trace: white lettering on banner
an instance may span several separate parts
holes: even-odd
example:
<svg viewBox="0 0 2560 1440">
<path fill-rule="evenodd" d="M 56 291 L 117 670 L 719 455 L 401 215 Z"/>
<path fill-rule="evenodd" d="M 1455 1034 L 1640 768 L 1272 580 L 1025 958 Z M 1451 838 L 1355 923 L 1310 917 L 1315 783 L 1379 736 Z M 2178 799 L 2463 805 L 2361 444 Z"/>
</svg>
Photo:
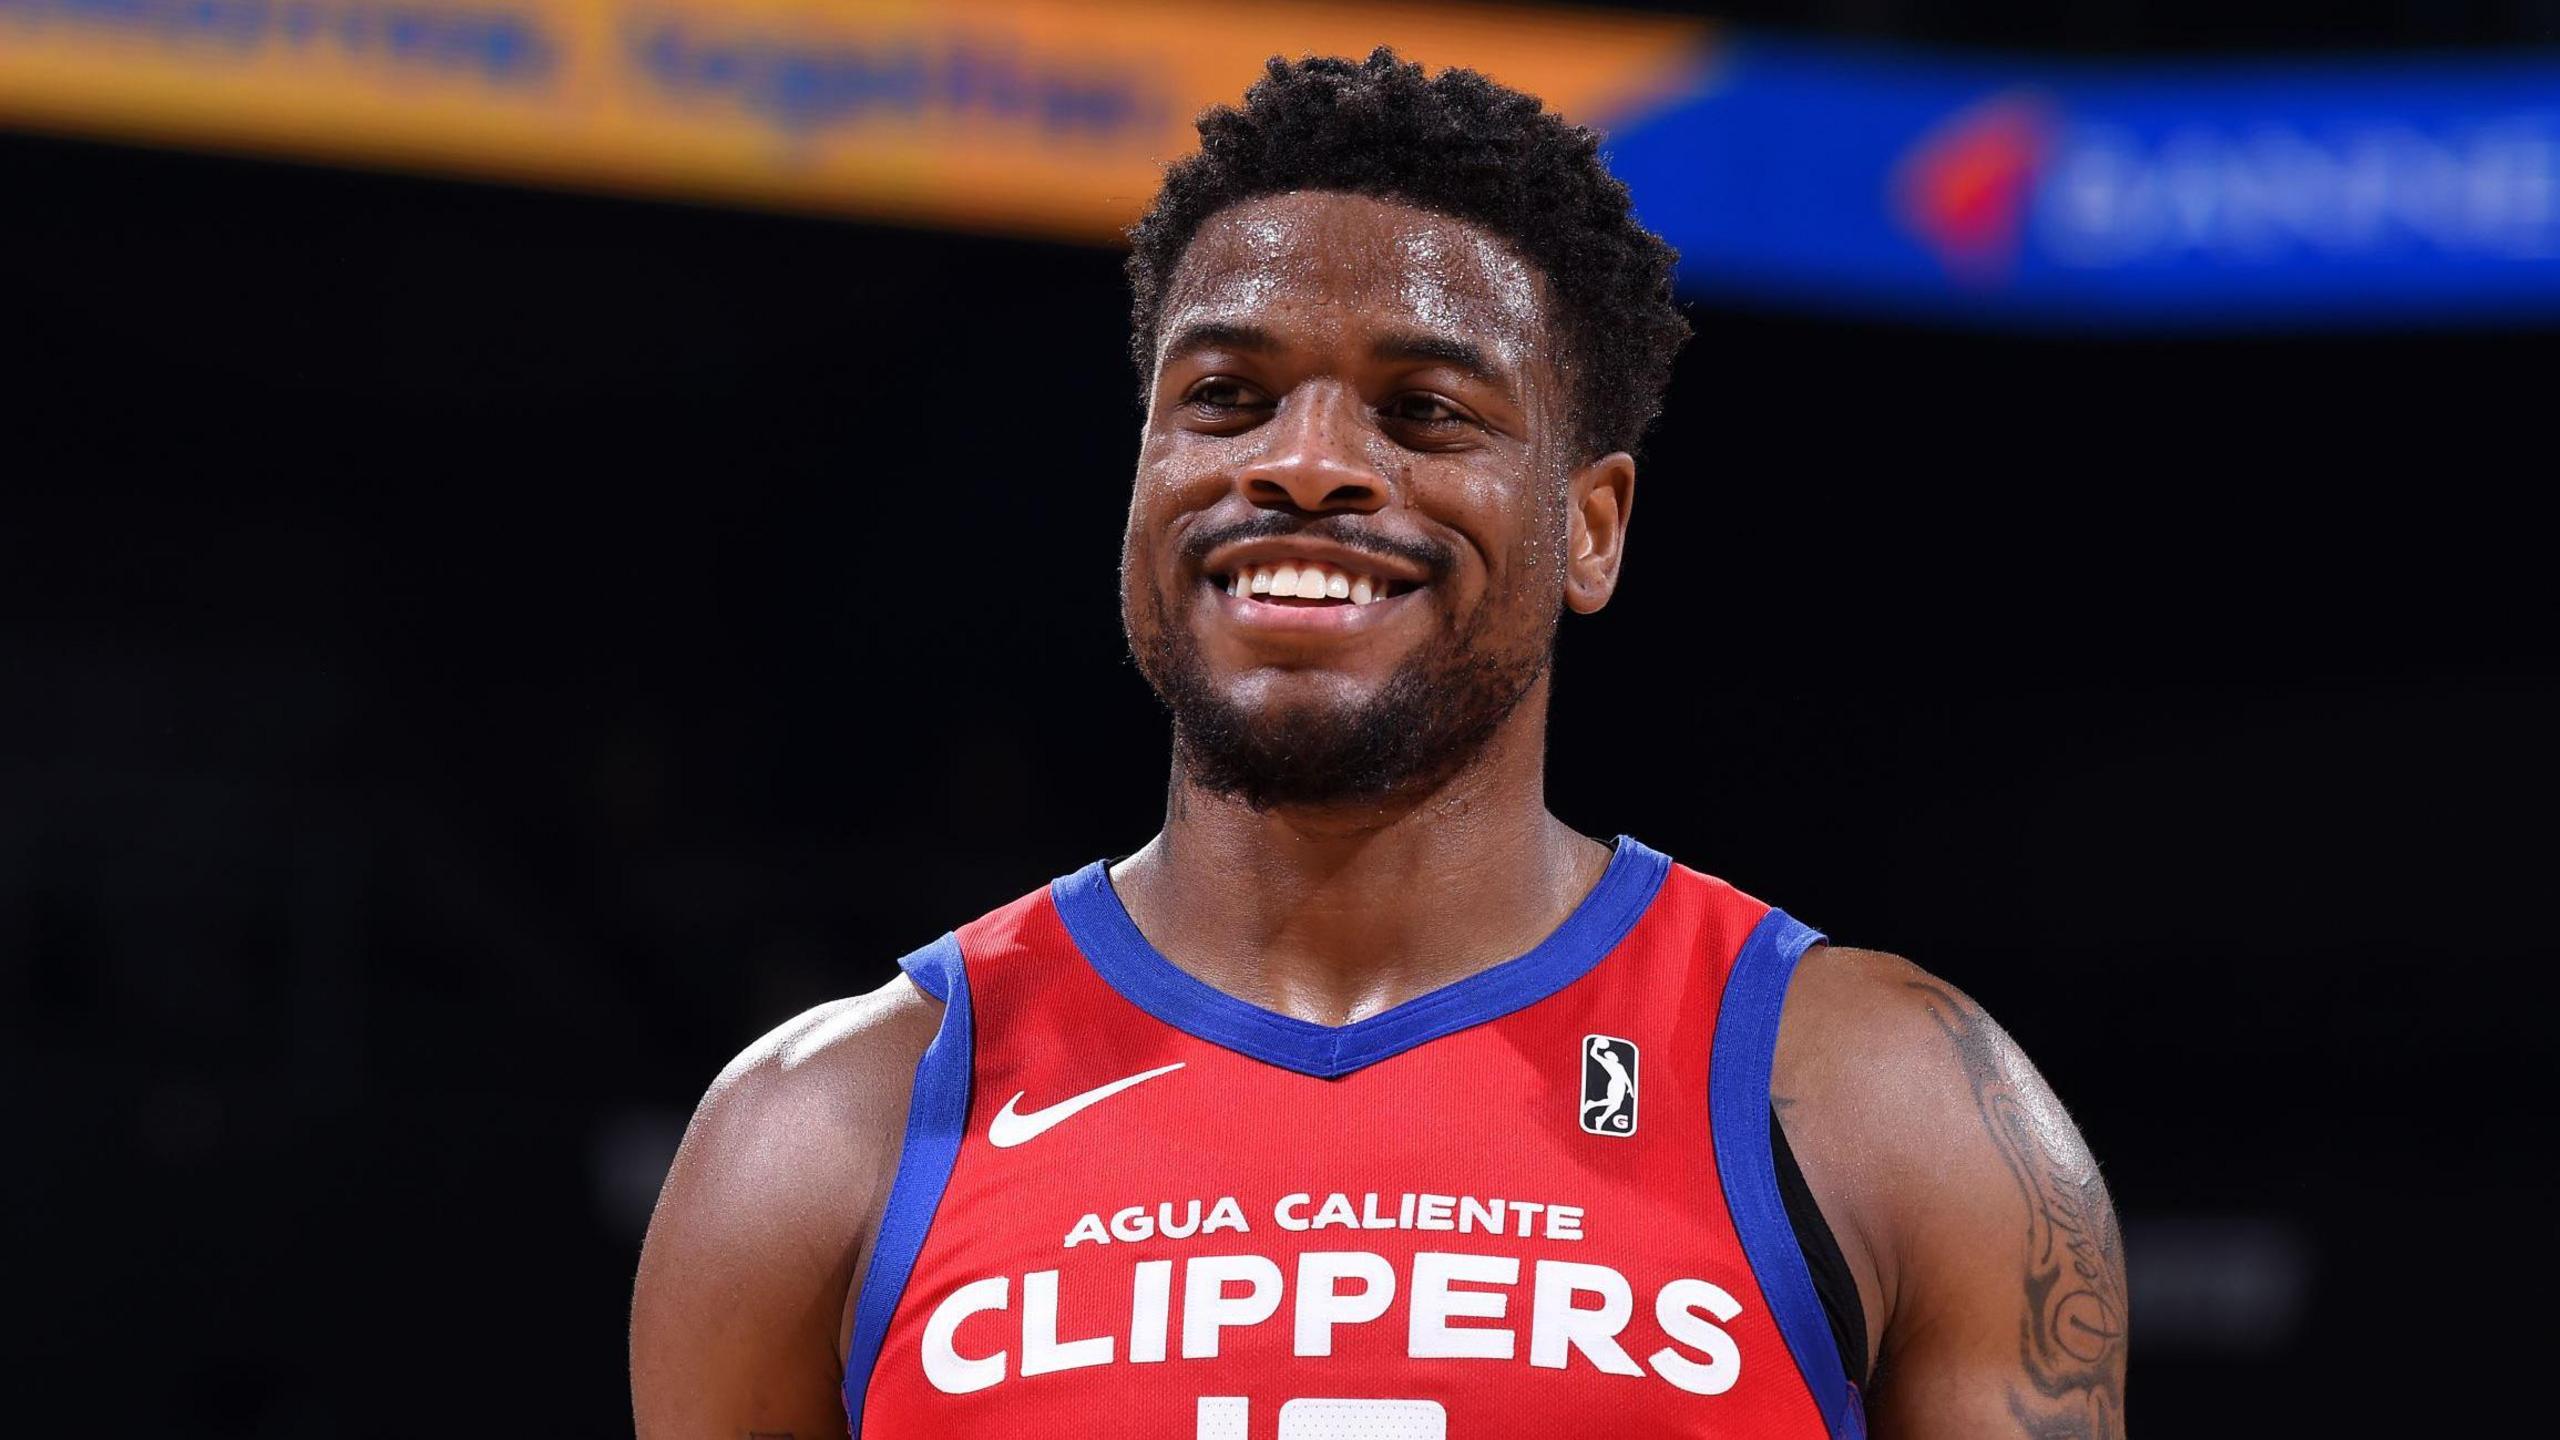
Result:
<svg viewBox="0 0 2560 1440">
<path fill-rule="evenodd" d="M 1345 1328 L 1387 1322 L 1399 1302 L 1405 1306 L 1405 1355 L 1416 1360 L 1519 1361 L 1546 1370 L 1583 1369 L 1632 1378 L 1649 1373 L 1687 1393 L 1711 1397 L 1731 1390 L 1742 1374 L 1741 1348 L 1726 1328 L 1744 1309 L 1731 1293 L 1703 1279 L 1673 1278 L 1652 1297 L 1654 1325 L 1669 1342 L 1638 1361 L 1626 1349 L 1638 1298 L 1626 1276 L 1610 1266 L 1539 1258 L 1526 1278 L 1518 1257 L 1460 1252 L 1418 1252 L 1399 1276 L 1397 1263 L 1373 1251 L 1306 1251 L 1296 1257 L 1293 1280 L 1273 1258 L 1250 1253 L 1138 1261 L 1130 1268 L 1125 1348 L 1115 1334 L 1060 1337 L 1061 1287 L 1086 1283 L 1083 1272 L 1035 1271 L 1024 1275 L 1013 1344 L 993 1347 L 974 1327 L 969 1347 L 993 1353 L 962 1354 L 958 1334 L 974 1317 L 1011 1309 L 1012 1281 L 998 1276 L 959 1285 L 937 1303 L 923 1330 L 921 1361 L 927 1381 L 944 1393 L 961 1395 L 1020 1378 L 1118 1363 L 1164 1363 L 1169 1359 L 1176 1264 L 1183 1266 L 1180 1359 L 1209 1361 L 1237 1348 L 1230 1333 L 1275 1322 L 1286 1327 L 1291 1356 L 1316 1359 L 1335 1356 Z M 1529 1289 L 1516 1311 L 1511 1300 L 1525 1278 Z"/>
<path fill-rule="evenodd" d="M 2300 254 L 2386 259 L 2413 249 L 2505 259 L 2546 259 L 2560 254 L 2560 125 L 2548 114 L 2521 113 L 2460 127 L 2372 124 L 2325 134 L 2273 123 L 2241 129 L 2188 124 L 2153 139 L 2121 126 L 2080 123 L 2063 132 L 2037 194 L 2036 234 L 2055 261 L 2075 267 L 2104 268 L 2198 255 L 2240 264 L 2276 262 Z"/>
</svg>

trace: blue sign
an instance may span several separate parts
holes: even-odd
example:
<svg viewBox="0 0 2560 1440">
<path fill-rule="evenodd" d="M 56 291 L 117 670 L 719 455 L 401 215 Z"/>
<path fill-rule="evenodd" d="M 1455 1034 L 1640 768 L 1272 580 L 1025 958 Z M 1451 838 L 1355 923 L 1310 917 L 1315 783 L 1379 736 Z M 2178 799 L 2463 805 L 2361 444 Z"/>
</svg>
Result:
<svg viewBox="0 0 2560 1440">
<path fill-rule="evenodd" d="M 2267 327 L 2310 323 L 2481 320 L 2560 321 L 2560 57 L 2371 62 L 2041 65 L 1959 60 L 1745 36 L 1723 44 L 1681 96 L 1612 127 L 1608 150 L 1645 220 L 1682 251 L 1681 286 L 1700 296 L 2099 328 Z"/>
</svg>

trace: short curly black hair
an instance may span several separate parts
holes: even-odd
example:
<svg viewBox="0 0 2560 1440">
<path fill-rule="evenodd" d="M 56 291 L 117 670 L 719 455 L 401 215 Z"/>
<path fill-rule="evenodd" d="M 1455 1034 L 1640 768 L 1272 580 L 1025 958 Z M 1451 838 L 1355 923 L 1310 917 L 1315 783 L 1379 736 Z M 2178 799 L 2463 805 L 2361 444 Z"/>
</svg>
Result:
<svg viewBox="0 0 2560 1440">
<path fill-rule="evenodd" d="M 1214 214 L 1246 199 L 1299 190 L 1337 190 L 1396 201 L 1483 226 L 1544 272 L 1552 297 L 1582 456 L 1634 449 L 1659 412 L 1674 358 L 1691 333 L 1672 296 L 1676 251 L 1633 219 L 1628 190 L 1602 162 L 1599 134 L 1546 111 L 1539 100 L 1463 68 L 1432 75 L 1381 46 L 1360 63 L 1338 58 L 1272 59 L 1239 106 L 1217 106 L 1198 119 L 1201 150 L 1171 165 L 1151 210 L 1131 228 L 1132 352 L 1143 386 L 1151 383 L 1164 292 L 1199 227 Z"/>
</svg>

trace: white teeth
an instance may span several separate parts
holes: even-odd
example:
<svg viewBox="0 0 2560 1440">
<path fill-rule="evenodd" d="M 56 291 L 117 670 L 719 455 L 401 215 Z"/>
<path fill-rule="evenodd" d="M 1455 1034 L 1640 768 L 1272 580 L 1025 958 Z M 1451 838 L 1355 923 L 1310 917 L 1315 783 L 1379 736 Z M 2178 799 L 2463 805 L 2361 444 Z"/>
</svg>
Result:
<svg viewBox="0 0 2560 1440">
<path fill-rule="evenodd" d="M 1391 597 L 1396 588 L 1394 582 L 1316 563 L 1284 561 L 1238 568 L 1224 584 L 1228 594 L 1239 596 L 1263 596 L 1346 601 L 1361 606 Z"/>
</svg>

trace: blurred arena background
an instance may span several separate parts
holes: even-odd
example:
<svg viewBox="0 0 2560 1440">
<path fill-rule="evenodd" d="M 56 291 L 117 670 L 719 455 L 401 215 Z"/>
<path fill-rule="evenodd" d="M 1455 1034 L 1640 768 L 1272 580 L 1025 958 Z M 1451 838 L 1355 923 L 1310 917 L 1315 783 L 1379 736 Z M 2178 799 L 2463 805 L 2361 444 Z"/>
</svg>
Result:
<svg viewBox="0 0 2560 1440">
<path fill-rule="evenodd" d="M 1742 2 L 1719 7 L 912 5 L 654 0 L 0 0 L 8 433 L 0 500 L 0 1074 L 9 1084 L 10 1427 L 234 1435 L 604 1434 L 627 1429 L 622 1323 L 638 1236 L 686 1112 L 727 1056 L 801 1007 L 884 980 L 894 955 L 1054 874 L 1143 840 L 1160 804 L 1164 726 L 1119 648 L 1112 573 L 1136 422 L 1114 241 L 1201 104 L 1237 93 L 1265 54 L 1397 45 L 1428 64 L 1475 63 L 1606 129 L 1641 208 L 1683 248 L 1697 332 L 1650 456 L 1622 603 L 1564 634 L 1552 795 L 1570 822 L 1639 835 L 1856 943 L 1901 950 L 1973 990 L 2046 1066 L 2107 1164 L 2130 1232 L 2136 1425 L 2156 1435 L 2448 1432 L 2524 1414 L 2546 1065 L 2552 737 L 2560 732 L 2548 533 L 2524 502 L 2548 483 L 2560 317 L 2560 0 Z"/>
</svg>

